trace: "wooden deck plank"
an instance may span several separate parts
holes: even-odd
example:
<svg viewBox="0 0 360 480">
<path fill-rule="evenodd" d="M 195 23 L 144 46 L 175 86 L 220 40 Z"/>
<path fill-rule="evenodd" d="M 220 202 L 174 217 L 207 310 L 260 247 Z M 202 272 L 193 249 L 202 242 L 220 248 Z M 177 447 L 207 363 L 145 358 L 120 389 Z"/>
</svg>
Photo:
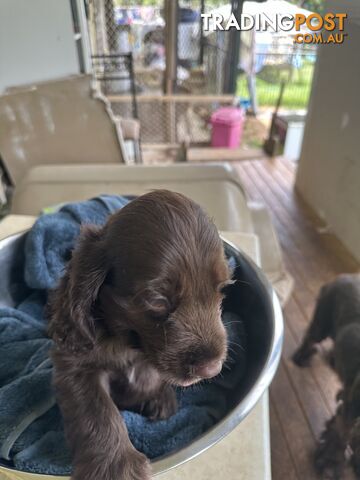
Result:
<svg viewBox="0 0 360 480">
<path fill-rule="evenodd" d="M 302 405 L 298 400 L 284 366 L 283 361 L 281 361 L 278 371 L 273 381 L 271 388 L 271 395 L 277 409 L 284 433 L 289 451 L 299 478 L 310 480 L 316 478 L 313 466 L 311 460 L 311 453 L 315 447 L 315 438 L 305 417 Z"/>
<path fill-rule="evenodd" d="M 320 393 L 323 397 L 329 412 L 331 413 L 335 411 L 335 397 L 340 387 L 340 383 L 335 373 L 333 372 L 319 355 L 315 355 L 311 363 L 311 366 L 303 370 L 306 375 L 310 370 L 319 387 Z M 289 359 L 292 355 L 299 344 L 303 336 L 308 323 L 306 318 L 294 298 L 291 297 L 285 308 L 285 319 L 296 340 L 293 345 L 289 345 L 289 343 L 285 341 L 283 355 Z"/>
<path fill-rule="evenodd" d="M 291 361 L 291 356 L 297 345 L 293 338 L 287 322 L 285 322 L 285 337 L 283 353 L 283 365 L 286 370 L 292 385 L 292 388 L 303 407 L 304 414 L 311 430 L 315 438 L 318 438 L 323 429 L 324 424 L 329 417 L 334 414 L 321 392 L 318 384 L 312 370 L 299 368 Z"/>
<path fill-rule="evenodd" d="M 285 309 L 285 334 L 283 354 L 279 369 L 270 390 L 272 457 L 272 472 L 274 480 L 282 480 L 286 478 L 294 478 L 311 480 L 319 479 L 312 466 L 312 453 L 316 444 L 316 439 L 321 431 L 326 420 L 335 409 L 335 396 L 340 385 L 335 373 L 331 370 L 320 355 L 315 356 L 310 367 L 301 370 L 292 363 L 291 356 L 300 341 L 311 318 L 317 295 L 321 286 L 341 272 L 353 272 L 359 270 L 359 265 L 333 235 L 320 233 L 321 221 L 293 189 L 296 167 L 282 158 L 273 160 L 257 160 L 250 162 L 240 162 L 236 165 L 250 199 L 264 203 L 269 208 L 283 251 L 285 265 L 293 276 L 295 285 L 294 292 Z M 354 477 L 349 469 L 344 475 L 344 479 Z"/>
<path fill-rule="evenodd" d="M 309 274 L 304 265 L 304 258 L 306 258 L 306 252 L 302 253 L 301 249 L 297 246 L 289 232 L 289 223 L 282 218 L 283 211 L 278 208 L 277 202 L 275 202 L 273 196 L 268 194 L 268 188 L 264 181 L 256 175 L 251 165 L 245 165 L 243 166 L 238 166 L 240 175 L 245 184 L 245 188 L 252 198 L 254 198 L 254 188 L 257 192 L 255 198 L 260 199 L 264 204 L 268 206 L 270 212 L 278 235 L 281 246 L 284 252 L 285 262 L 287 267 L 294 278 L 295 282 L 295 291 L 301 292 L 301 296 L 308 310 L 310 316 L 314 305 L 314 293 L 321 287 L 311 289 L 307 278 Z"/>
<path fill-rule="evenodd" d="M 265 198 L 272 206 L 279 222 L 284 229 L 286 236 L 291 244 L 292 249 L 291 254 L 297 261 L 299 270 L 306 278 L 307 284 L 314 294 L 317 292 L 325 275 L 329 278 L 330 274 L 334 274 L 330 269 L 323 255 L 315 251 L 314 246 L 314 238 L 306 231 L 307 227 L 303 221 L 301 225 L 299 219 L 294 219 L 294 214 L 288 211 L 291 205 L 291 195 L 286 195 L 280 190 L 278 182 L 274 182 L 274 176 L 266 170 L 266 167 L 255 163 L 251 166 L 254 170 L 254 174 L 258 174 L 258 181 L 262 186 Z"/>
<path fill-rule="evenodd" d="M 301 232 L 305 233 L 305 239 L 309 239 L 317 245 L 321 247 L 321 260 L 323 268 L 328 268 L 331 270 L 338 269 L 342 272 L 344 268 L 350 271 L 355 271 L 358 267 L 357 263 L 342 244 L 338 241 L 334 235 L 328 234 L 323 232 L 324 223 L 309 207 L 297 192 L 293 189 L 289 190 L 289 182 L 293 183 L 294 179 L 294 174 L 291 176 L 286 176 L 286 165 L 290 163 L 283 160 L 277 160 L 276 163 L 272 162 L 265 162 L 262 167 L 271 174 L 273 179 L 276 180 L 276 185 L 283 199 L 287 201 L 287 209 L 293 218 L 296 219 L 297 225 L 301 227 Z M 332 261 L 330 266 L 328 259 L 329 253 L 333 256 Z M 322 228 L 322 233 L 319 235 L 319 228 Z M 339 271 L 335 271 L 336 275 Z"/>
</svg>

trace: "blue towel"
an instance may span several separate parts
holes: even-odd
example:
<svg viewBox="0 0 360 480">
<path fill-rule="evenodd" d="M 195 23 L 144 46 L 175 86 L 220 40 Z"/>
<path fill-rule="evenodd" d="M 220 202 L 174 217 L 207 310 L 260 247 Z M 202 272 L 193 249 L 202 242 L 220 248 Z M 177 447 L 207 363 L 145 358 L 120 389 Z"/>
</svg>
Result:
<svg viewBox="0 0 360 480">
<path fill-rule="evenodd" d="M 63 475 L 71 473 L 71 459 L 64 437 L 62 418 L 51 387 L 52 365 L 48 354 L 53 342 L 46 335 L 46 323 L 44 312 L 48 290 L 54 288 L 62 274 L 83 224 L 103 225 L 108 216 L 128 203 L 129 199 L 117 196 L 104 195 L 88 201 L 64 205 L 57 213 L 41 216 L 27 235 L 25 246 L 23 290 L 25 298 L 14 308 L 0 308 L 0 462 L 20 470 L 36 473 Z M 241 319 L 232 312 L 223 312 L 223 319 L 232 345 L 230 359 L 221 376 L 217 380 L 177 391 L 179 411 L 168 420 L 152 422 L 142 415 L 128 411 L 121 412 L 128 429 L 130 438 L 136 448 L 152 459 L 180 448 L 204 432 L 225 415 L 229 407 L 228 401 L 229 391 L 237 385 L 243 376 L 245 365 L 245 331 Z"/>
</svg>

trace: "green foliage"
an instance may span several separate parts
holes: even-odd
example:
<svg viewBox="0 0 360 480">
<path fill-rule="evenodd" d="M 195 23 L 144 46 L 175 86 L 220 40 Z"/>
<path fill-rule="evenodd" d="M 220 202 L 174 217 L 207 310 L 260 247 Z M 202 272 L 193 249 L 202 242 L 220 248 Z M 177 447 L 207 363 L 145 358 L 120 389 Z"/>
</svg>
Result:
<svg viewBox="0 0 360 480">
<path fill-rule="evenodd" d="M 282 102 L 282 106 L 291 109 L 298 109 L 307 107 L 311 90 L 313 72 L 314 64 L 308 63 L 301 68 L 292 72 L 292 80 L 287 83 L 284 93 Z M 257 99 L 259 107 L 269 106 L 271 107 L 275 106 L 280 90 L 280 81 L 275 83 L 266 80 L 258 75 L 256 79 L 256 85 Z M 238 80 L 237 87 L 237 95 L 243 98 L 249 98 L 249 93 L 245 76 L 241 75 Z"/>
</svg>

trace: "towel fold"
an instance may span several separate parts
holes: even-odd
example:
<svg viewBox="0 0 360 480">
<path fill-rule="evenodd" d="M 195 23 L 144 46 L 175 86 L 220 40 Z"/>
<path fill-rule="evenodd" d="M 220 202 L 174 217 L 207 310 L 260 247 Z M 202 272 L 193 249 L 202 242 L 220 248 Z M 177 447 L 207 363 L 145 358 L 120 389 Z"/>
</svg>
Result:
<svg viewBox="0 0 360 480">
<path fill-rule="evenodd" d="M 54 288 L 63 273 L 83 224 L 103 225 L 109 216 L 129 202 L 128 198 L 116 196 L 103 195 L 89 201 L 66 204 L 55 213 L 41 216 L 27 235 L 25 244 L 23 278 L 15 280 L 23 284 L 23 298 L 16 308 L 0 307 L 0 458 L 17 469 L 35 473 L 65 475 L 71 473 L 71 459 L 64 437 L 62 417 L 56 402 L 51 384 L 52 368 L 49 353 L 53 343 L 46 335 L 46 323 L 44 312 L 48 290 Z M 130 438 L 136 448 L 152 458 L 164 455 L 175 449 L 179 449 L 204 432 L 225 415 L 229 406 L 229 391 L 237 385 L 243 376 L 245 365 L 246 337 L 243 323 L 239 317 L 231 312 L 223 312 L 223 319 L 232 347 L 229 363 L 218 379 L 186 389 L 178 389 L 179 411 L 168 420 L 152 422 L 142 415 L 127 411 L 121 412 L 128 429 Z"/>
</svg>

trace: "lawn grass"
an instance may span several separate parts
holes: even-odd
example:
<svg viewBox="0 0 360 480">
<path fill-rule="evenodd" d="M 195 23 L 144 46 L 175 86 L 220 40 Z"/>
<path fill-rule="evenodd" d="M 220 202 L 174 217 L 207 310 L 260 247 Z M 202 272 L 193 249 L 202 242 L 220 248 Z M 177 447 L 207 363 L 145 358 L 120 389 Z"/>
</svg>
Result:
<svg viewBox="0 0 360 480">
<path fill-rule="evenodd" d="M 292 80 L 287 82 L 284 93 L 281 106 L 290 109 L 300 109 L 307 108 L 311 89 L 314 65 L 308 62 L 299 69 L 294 69 L 292 73 Z M 272 107 L 276 104 L 280 90 L 281 79 L 288 80 L 289 71 L 282 71 L 274 67 L 265 67 L 263 71 L 258 74 L 256 78 L 256 87 L 258 107 Z M 246 80 L 245 75 L 239 75 L 237 85 L 237 95 L 243 98 L 249 98 L 249 93 Z"/>
</svg>

